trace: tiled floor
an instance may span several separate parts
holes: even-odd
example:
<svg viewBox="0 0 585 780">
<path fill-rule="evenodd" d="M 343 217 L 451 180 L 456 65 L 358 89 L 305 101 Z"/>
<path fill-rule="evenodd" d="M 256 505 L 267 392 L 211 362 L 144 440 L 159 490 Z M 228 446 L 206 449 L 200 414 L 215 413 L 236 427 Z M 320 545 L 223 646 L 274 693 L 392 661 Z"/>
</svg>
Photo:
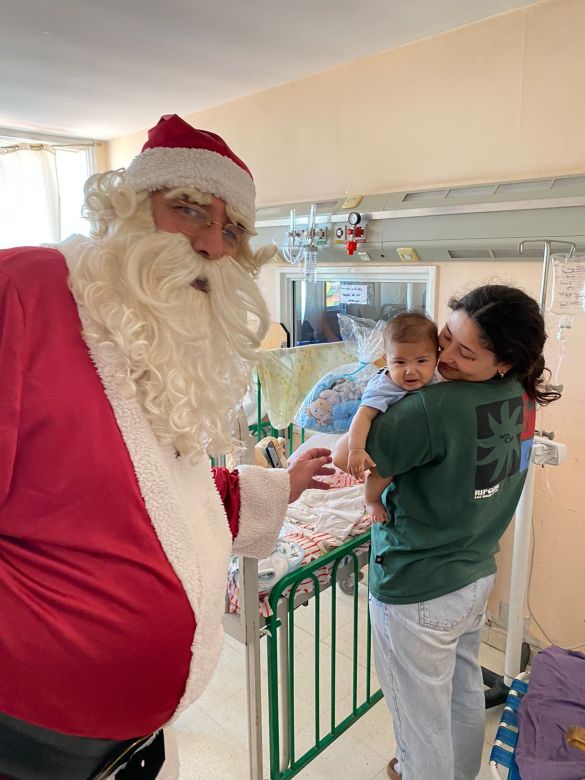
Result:
<svg viewBox="0 0 585 780">
<path fill-rule="evenodd" d="M 180 759 L 180 780 L 248 780 L 248 759 L 245 682 L 245 653 L 243 645 L 227 636 L 217 672 L 204 694 L 178 721 L 175 727 Z M 391 720 L 385 703 L 381 701 L 297 775 L 302 780 L 329 780 L 333 777 L 343 780 L 382 780 L 387 777 L 385 767 L 394 750 L 394 743 Z M 297 755 L 309 746 L 314 729 L 314 696 L 309 680 L 313 670 L 313 649 L 314 614 L 311 607 L 296 611 L 297 636 L 296 657 L 297 678 L 295 704 L 298 725 L 295 733 Z M 338 683 L 336 687 L 337 712 L 347 713 L 351 699 L 351 677 L 352 619 L 351 600 L 343 595 L 338 601 L 337 647 L 336 660 Z M 483 766 L 478 780 L 491 779 L 488 758 L 500 715 L 500 707 L 488 711 Z M 503 653 L 484 643 L 481 650 L 481 663 L 497 672 L 503 670 Z M 331 637 L 330 621 L 323 620 L 321 627 L 321 646 L 324 659 L 330 655 Z M 321 675 L 321 690 L 325 701 L 321 707 L 321 720 L 328 722 L 328 673 L 326 668 Z M 361 639 L 358 655 L 361 672 L 365 666 L 365 640 Z M 365 586 L 360 585 L 360 610 L 366 606 L 367 592 Z M 264 778 L 269 778 L 269 767 L 265 740 Z M 265 732 L 267 717 L 266 694 L 263 690 L 263 715 Z M 265 672 L 265 650 L 262 646 L 262 667 Z M 327 605 L 327 596 L 321 606 L 322 614 Z M 309 673 L 303 678 L 301 670 Z"/>
</svg>

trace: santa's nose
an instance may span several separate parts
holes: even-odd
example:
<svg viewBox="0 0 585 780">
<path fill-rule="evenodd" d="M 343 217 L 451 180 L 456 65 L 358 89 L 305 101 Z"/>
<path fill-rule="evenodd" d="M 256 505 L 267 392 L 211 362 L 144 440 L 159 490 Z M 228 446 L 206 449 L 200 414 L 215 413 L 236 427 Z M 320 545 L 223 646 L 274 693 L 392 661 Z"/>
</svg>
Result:
<svg viewBox="0 0 585 780">
<path fill-rule="evenodd" d="M 222 229 L 216 223 L 212 223 L 207 229 L 202 231 L 195 237 L 191 238 L 191 244 L 194 250 L 209 260 L 220 260 L 225 254 L 223 243 Z"/>
</svg>

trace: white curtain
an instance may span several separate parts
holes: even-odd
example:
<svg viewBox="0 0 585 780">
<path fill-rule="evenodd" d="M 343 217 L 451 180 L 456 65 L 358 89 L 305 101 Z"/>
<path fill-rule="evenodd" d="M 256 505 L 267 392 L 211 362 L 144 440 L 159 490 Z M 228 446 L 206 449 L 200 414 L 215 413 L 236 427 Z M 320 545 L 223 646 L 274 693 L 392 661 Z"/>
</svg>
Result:
<svg viewBox="0 0 585 780">
<path fill-rule="evenodd" d="M 59 191 L 55 155 L 51 148 L 42 145 L 20 144 L 0 148 L 0 248 L 56 242 L 60 239 Z"/>
</svg>

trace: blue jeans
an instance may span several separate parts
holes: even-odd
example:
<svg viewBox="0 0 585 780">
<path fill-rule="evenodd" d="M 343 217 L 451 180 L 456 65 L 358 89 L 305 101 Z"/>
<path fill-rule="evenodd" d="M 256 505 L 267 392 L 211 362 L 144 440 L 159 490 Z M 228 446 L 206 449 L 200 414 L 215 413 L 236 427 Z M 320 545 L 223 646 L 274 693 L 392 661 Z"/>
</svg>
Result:
<svg viewBox="0 0 585 780">
<path fill-rule="evenodd" d="M 473 780 L 479 772 L 484 739 L 485 717 L 484 693 L 481 669 L 478 658 L 487 601 L 496 575 L 491 575 L 480 579 L 459 590 L 425 602 L 400 605 L 382 603 L 370 594 L 370 610 L 376 667 L 382 690 L 393 718 L 397 749 L 403 780 Z"/>
</svg>

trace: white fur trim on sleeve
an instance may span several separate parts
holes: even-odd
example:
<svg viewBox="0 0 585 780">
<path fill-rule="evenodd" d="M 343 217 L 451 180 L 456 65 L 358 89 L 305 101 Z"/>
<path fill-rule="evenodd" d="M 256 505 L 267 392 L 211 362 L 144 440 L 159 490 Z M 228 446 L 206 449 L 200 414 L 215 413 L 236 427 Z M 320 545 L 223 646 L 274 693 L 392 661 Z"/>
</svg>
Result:
<svg viewBox="0 0 585 780">
<path fill-rule="evenodd" d="M 240 512 L 238 533 L 233 544 L 233 553 L 261 559 L 271 554 L 274 549 L 286 513 L 290 491 L 289 477 L 287 469 L 269 469 L 253 466 L 239 466 Z"/>
</svg>

